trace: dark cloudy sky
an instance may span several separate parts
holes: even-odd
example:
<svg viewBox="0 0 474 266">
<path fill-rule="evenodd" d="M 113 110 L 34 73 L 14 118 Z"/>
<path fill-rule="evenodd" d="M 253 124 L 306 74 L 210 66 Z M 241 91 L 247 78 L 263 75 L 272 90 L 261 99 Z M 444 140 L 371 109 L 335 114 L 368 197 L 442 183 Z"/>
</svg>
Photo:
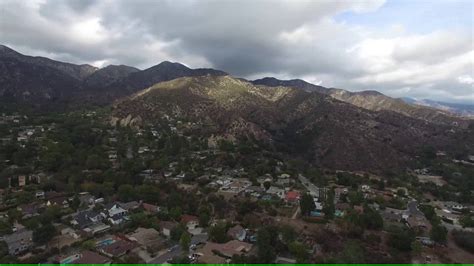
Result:
<svg viewBox="0 0 474 266">
<path fill-rule="evenodd" d="M 164 60 L 177 61 L 192 67 L 212 67 L 226 71 L 236 76 L 251 78 L 274 76 L 281 78 L 301 78 L 323 86 L 344 88 L 350 90 L 377 90 L 395 97 L 407 96 L 450 101 L 474 102 L 474 47 L 473 2 L 469 0 L 424 1 L 404 0 L 391 1 L 375 0 L 352 1 L 346 0 L 323 1 L 271 0 L 174 0 L 164 1 L 136 0 L 1 0 L 0 5 L 0 42 L 26 54 L 46 56 L 58 60 L 102 66 L 110 64 L 125 64 L 142 68 L 147 68 Z"/>
</svg>

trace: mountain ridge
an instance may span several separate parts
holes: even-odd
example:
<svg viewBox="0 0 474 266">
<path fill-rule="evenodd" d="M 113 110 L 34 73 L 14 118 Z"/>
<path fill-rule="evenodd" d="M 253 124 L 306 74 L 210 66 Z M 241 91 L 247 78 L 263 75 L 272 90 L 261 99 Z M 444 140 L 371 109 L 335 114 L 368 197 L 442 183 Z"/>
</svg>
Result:
<svg viewBox="0 0 474 266">
<path fill-rule="evenodd" d="M 371 169 L 375 171 L 392 168 L 399 169 L 408 166 L 422 148 L 427 145 L 444 150 L 450 150 L 468 143 L 464 141 L 457 143 L 452 130 L 465 132 L 454 126 L 438 125 L 384 110 L 374 111 L 364 109 L 317 92 L 307 92 L 298 88 L 257 85 L 228 76 L 200 76 L 196 77 L 184 77 L 156 84 L 121 100 L 113 105 L 110 121 L 115 124 L 140 128 L 147 125 L 166 126 L 169 118 L 175 121 L 192 121 L 193 126 L 189 126 L 189 134 L 208 139 L 225 139 L 238 142 L 239 138 L 253 138 L 265 142 L 279 150 L 297 157 L 303 157 L 316 164 L 327 168 L 351 170 Z"/>
</svg>

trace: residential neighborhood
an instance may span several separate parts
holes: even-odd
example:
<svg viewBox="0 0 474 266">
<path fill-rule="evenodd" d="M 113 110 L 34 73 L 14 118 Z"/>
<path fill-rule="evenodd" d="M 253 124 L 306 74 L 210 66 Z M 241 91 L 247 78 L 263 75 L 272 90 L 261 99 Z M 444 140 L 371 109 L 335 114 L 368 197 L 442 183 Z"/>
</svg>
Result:
<svg viewBox="0 0 474 266">
<path fill-rule="evenodd" d="M 472 171 L 471 166 L 456 164 L 457 172 L 444 176 L 435 168 L 414 169 L 392 177 L 361 172 L 323 170 L 276 154 L 223 141 L 193 139 L 185 133 L 200 124 L 185 123 L 171 116 L 164 118 L 162 130 L 155 126 L 134 131 L 100 125 L 90 126 L 90 130 L 76 129 L 98 142 L 100 148 L 85 149 L 83 162 L 70 169 L 69 162 L 54 154 L 54 149 L 66 149 L 57 139 L 57 132 L 66 132 L 63 126 L 53 122 L 39 125 L 20 115 L 2 117 L 9 129 L 2 145 L 4 183 L 1 191 L 0 234 L 4 249 L 1 262 L 50 263 L 72 264 L 83 263 L 182 263 L 337 262 L 351 252 L 364 255 L 364 262 L 402 262 L 409 263 L 459 262 L 474 256 L 468 250 L 465 237 L 474 235 L 474 209 L 472 199 L 454 191 L 459 188 L 448 176 L 464 177 Z M 21 139 L 15 145 L 17 153 L 29 148 L 30 155 L 21 160 L 10 154 L 8 158 L 3 151 L 9 149 L 8 137 Z M 87 124 L 100 118 L 97 113 L 82 113 L 70 118 Z M 38 149 L 37 144 L 49 146 L 48 150 Z M 408 256 L 399 257 L 400 252 Z"/>
</svg>

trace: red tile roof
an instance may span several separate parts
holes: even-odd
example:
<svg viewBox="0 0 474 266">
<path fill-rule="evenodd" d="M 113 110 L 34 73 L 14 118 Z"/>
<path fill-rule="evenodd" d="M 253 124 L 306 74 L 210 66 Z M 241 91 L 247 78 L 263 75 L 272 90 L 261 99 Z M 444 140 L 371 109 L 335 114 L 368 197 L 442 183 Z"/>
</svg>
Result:
<svg viewBox="0 0 474 266">
<path fill-rule="evenodd" d="M 285 197 L 286 200 L 289 201 L 295 201 L 300 199 L 300 193 L 297 191 L 288 191 Z"/>
<path fill-rule="evenodd" d="M 194 221 L 198 222 L 199 220 L 199 218 L 195 216 L 191 215 L 184 214 L 186 215 L 182 215 L 181 220 L 181 222 L 186 224 L 192 221 Z"/>
</svg>

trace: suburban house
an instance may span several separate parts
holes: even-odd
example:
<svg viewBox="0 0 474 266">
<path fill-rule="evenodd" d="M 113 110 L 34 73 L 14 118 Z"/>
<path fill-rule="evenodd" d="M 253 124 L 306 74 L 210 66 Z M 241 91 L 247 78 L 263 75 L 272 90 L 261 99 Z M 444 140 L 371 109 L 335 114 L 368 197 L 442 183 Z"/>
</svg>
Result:
<svg viewBox="0 0 474 266">
<path fill-rule="evenodd" d="M 89 206 L 94 205 L 95 197 L 87 192 L 83 192 L 79 193 L 79 199 L 81 203 L 81 205 L 85 206 Z"/>
<path fill-rule="evenodd" d="M 107 256 L 111 257 L 112 258 L 116 258 L 122 256 L 126 254 L 137 247 L 139 245 L 135 242 L 123 240 L 118 240 L 109 245 L 103 246 L 105 247 L 100 248 L 100 251 Z"/>
<path fill-rule="evenodd" d="M 46 206 L 59 206 L 63 208 L 68 208 L 69 206 L 68 198 L 66 197 L 56 197 L 58 198 L 53 198 L 48 200 L 46 204 Z"/>
<path fill-rule="evenodd" d="M 169 221 L 160 221 L 159 224 L 160 229 L 162 234 L 167 237 L 170 237 L 171 232 L 176 226 L 177 228 L 177 223 Z"/>
<path fill-rule="evenodd" d="M 247 233 L 246 235 L 246 231 L 241 225 L 237 225 L 231 228 L 227 231 L 227 235 L 232 239 L 241 241 L 245 240 Z"/>
<path fill-rule="evenodd" d="M 82 211 L 76 214 L 71 221 L 71 224 L 81 229 L 85 228 L 93 224 L 101 221 L 104 219 L 104 215 L 98 212 L 91 210 L 85 210 L 87 211 Z"/>
<path fill-rule="evenodd" d="M 140 207 L 141 203 L 136 201 L 130 201 L 132 202 L 120 203 L 119 202 L 120 207 L 128 212 L 132 211 L 133 210 L 138 209 Z"/>
<path fill-rule="evenodd" d="M 7 244 L 8 248 L 8 253 L 11 255 L 17 255 L 22 253 L 28 250 L 33 244 L 32 237 L 33 239 L 33 233 L 31 230 L 23 229 L 22 229 L 9 235 L 7 235 L 3 237 L 3 241 Z"/>
<path fill-rule="evenodd" d="M 271 186 L 266 192 L 267 194 L 276 196 L 280 198 L 280 199 L 284 199 L 285 197 L 285 190 L 274 186 Z"/>
<path fill-rule="evenodd" d="M 145 212 L 152 214 L 155 214 L 160 212 L 161 210 L 162 209 L 158 206 L 151 204 L 146 203 L 142 203 L 142 208 L 143 208 Z"/>
<path fill-rule="evenodd" d="M 126 217 L 128 212 L 123 208 L 122 208 L 120 204 L 116 203 L 111 203 L 106 205 L 104 209 L 105 209 L 106 214 L 109 218 L 108 219 L 109 222 L 114 225 L 118 225 L 122 223 Z"/>
<path fill-rule="evenodd" d="M 80 236 L 73 228 L 65 226 L 59 230 L 61 235 L 65 236 L 69 236 L 75 239 L 79 239 L 80 237 Z"/>
<path fill-rule="evenodd" d="M 288 191 L 285 196 L 285 201 L 289 204 L 295 204 L 299 202 L 300 198 L 300 192 L 296 191 Z"/>
<path fill-rule="evenodd" d="M 199 218 L 195 216 L 191 215 L 190 215 L 184 214 L 186 215 L 182 215 L 181 219 L 181 223 L 185 225 L 186 226 L 188 230 L 192 230 L 196 228 L 199 224 Z"/>
<path fill-rule="evenodd" d="M 107 265 L 111 263 L 110 259 L 99 254 L 88 250 L 84 250 L 84 251 L 66 257 L 60 258 L 54 263 L 65 264 L 100 264 Z"/>
<path fill-rule="evenodd" d="M 39 215 L 38 208 L 39 210 L 39 208 L 38 204 L 34 203 L 30 203 L 32 204 L 27 204 L 19 205 L 17 208 L 17 210 L 21 212 L 23 216 L 21 217 L 24 219 L 30 218 L 35 216 Z"/>
<path fill-rule="evenodd" d="M 141 227 L 136 229 L 134 233 L 130 234 L 128 237 L 129 240 L 137 242 L 138 244 L 147 250 L 153 252 L 157 252 L 162 249 L 166 246 L 166 239 L 163 238 L 158 231 L 152 228 L 141 228 Z"/>
<path fill-rule="evenodd" d="M 233 240 L 226 243 L 220 244 L 218 243 L 208 242 L 200 249 L 195 252 L 201 255 L 198 260 L 198 263 L 203 264 L 224 264 L 229 262 L 233 255 L 242 255 L 250 251 L 253 245 L 249 243 L 243 242 L 237 240 Z"/>
<path fill-rule="evenodd" d="M 101 222 L 97 222 L 99 223 L 94 223 L 87 227 L 83 229 L 82 228 L 83 233 L 87 235 L 87 236 L 91 236 L 93 235 L 102 233 L 110 229 L 111 227 L 108 225 Z"/>
</svg>

